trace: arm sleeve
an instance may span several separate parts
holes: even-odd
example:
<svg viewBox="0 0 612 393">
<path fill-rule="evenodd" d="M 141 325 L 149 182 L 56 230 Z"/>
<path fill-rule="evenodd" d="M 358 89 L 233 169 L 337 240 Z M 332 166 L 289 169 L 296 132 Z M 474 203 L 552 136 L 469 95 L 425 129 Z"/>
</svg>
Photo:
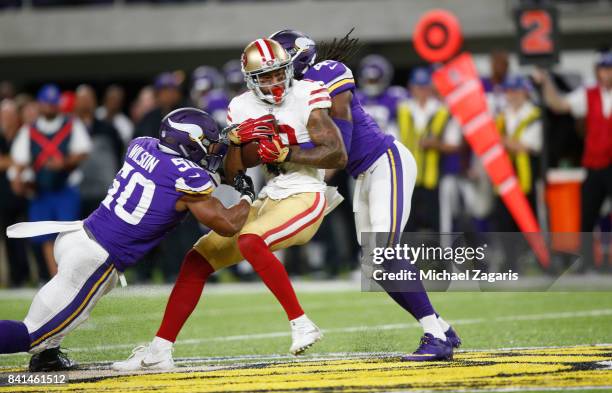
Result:
<svg viewBox="0 0 612 393">
<path fill-rule="evenodd" d="M 580 118 L 585 117 L 587 112 L 587 107 L 586 88 L 578 88 L 565 96 L 565 98 L 568 103 L 570 107 L 571 114 L 575 117 Z"/>
<path fill-rule="evenodd" d="M 240 109 L 241 103 L 244 100 L 241 94 L 240 96 L 234 97 L 230 102 L 227 109 L 227 121 L 228 125 L 231 124 L 238 124 L 245 120 L 246 120 L 242 114 Z"/>
<path fill-rule="evenodd" d="M 18 133 L 11 147 L 10 155 L 12 160 L 17 164 L 22 166 L 26 166 L 30 164 L 31 159 L 30 155 L 30 147 L 29 130 L 27 125 L 21 128 Z"/>
<path fill-rule="evenodd" d="M 342 63 L 334 61 L 324 61 L 317 64 L 308 70 L 304 78 L 323 82 L 328 89 L 330 96 L 332 97 L 345 91 L 355 89 L 355 81 L 351 70 Z"/>
<path fill-rule="evenodd" d="M 231 110 L 231 106 L 228 106 L 226 118 L 226 121 L 227 125 L 233 124 L 233 120 Z"/>
<path fill-rule="evenodd" d="M 304 124 L 307 124 L 310 114 L 314 109 L 326 109 L 331 108 L 332 105 L 331 98 L 325 85 L 321 82 L 311 82 L 307 85 L 307 89 L 305 92 L 306 108 Z"/>
<path fill-rule="evenodd" d="M 88 132 L 84 124 L 80 121 L 75 119 L 73 125 L 72 133 L 70 138 L 70 142 L 69 149 L 70 154 L 87 154 L 91 152 L 92 148 L 92 142 Z"/>
<path fill-rule="evenodd" d="M 329 92 L 332 97 L 345 91 L 355 89 L 355 81 L 351 70 L 342 64 L 338 62 L 338 68 L 343 72 L 327 83 L 325 84 L 328 88 Z"/>
</svg>

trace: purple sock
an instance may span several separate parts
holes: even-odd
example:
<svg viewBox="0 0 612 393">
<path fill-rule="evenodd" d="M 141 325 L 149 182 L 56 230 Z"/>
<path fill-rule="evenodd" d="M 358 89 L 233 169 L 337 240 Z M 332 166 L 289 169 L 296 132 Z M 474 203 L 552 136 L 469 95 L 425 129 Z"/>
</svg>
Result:
<svg viewBox="0 0 612 393">
<path fill-rule="evenodd" d="M 434 309 L 428 297 L 427 293 L 424 291 L 422 292 L 387 292 L 392 299 L 408 312 L 417 320 L 419 320 L 424 317 L 435 313 Z"/>
<path fill-rule="evenodd" d="M 4 320 L 0 320 L 0 353 L 10 353 L 27 352 L 30 348 L 30 337 L 26 326 L 22 321 Z"/>
<path fill-rule="evenodd" d="M 407 311 L 417 320 L 429 315 L 436 313 L 430 301 L 424 286 L 420 280 L 406 282 L 381 282 L 380 284 L 394 301 Z M 383 264 L 385 271 L 397 273 L 401 270 L 418 271 L 416 267 L 405 261 L 394 261 Z"/>
</svg>

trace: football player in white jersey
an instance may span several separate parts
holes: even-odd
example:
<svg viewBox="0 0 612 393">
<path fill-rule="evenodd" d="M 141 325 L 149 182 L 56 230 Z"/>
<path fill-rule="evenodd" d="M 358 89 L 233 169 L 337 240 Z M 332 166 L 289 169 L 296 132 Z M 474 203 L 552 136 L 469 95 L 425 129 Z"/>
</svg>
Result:
<svg viewBox="0 0 612 393">
<path fill-rule="evenodd" d="M 228 123 L 237 125 L 228 134 L 232 142 L 225 162 L 226 178 L 239 178 L 244 170 L 240 146 L 255 141 L 259 144 L 258 154 L 267 168 L 268 180 L 252 207 L 246 223 L 241 231 L 233 237 L 223 237 L 212 232 L 202 237 L 187 254 L 169 300 L 161 326 L 150 345 L 136 348 L 126 361 L 114 363 L 112 367 L 117 370 L 156 369 L 167 369 L 174 366 L 171 349 L 182 326 L 196 306 L 208 276 L 219 269 L 233 265 L 244 259 L 249 262 L 286 311 L 292 331 L 291 353 L 296 355 L 303 352 L 322 337 L 321 330 L 304 314 L 282 263 L 274 256 L 273 251 L 308 242 L 321 224 L 328 202 L 325 196 L 326 187 L 323 168 L 344 168 L 348 159 L 339 130 L 327 112 L 332 103 L 327 88 L 319 82 L 294 80 L 291 58 L 279 43 L 270 39 L 259 39 L 247 45 L 242 56 L 242 68 L 249 90 L 231 100 L 228 113 Z"/>
</svg>

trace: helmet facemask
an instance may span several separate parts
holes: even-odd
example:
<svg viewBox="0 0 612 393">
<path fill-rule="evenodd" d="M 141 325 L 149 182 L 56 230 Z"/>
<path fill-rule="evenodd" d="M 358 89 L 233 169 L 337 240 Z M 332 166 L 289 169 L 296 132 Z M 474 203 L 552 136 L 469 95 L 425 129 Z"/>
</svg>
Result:
<svg viewBox="0 0 612 393">
<path fill-rule="evenodd" d="M 289 90 L 292 85 L 293 75 L 293 66 L 290 60 L 288 62 L 284 62 L 274 67 L 266 68 L 259 71 L 251 72 L 245 72 L 245 80 L 248 88 L 255 93 L 257 97 L 266 102 L 277 105 L 283 101 Z M 272 74 L 279 70 L 284 70 L 284 78 L 282 81 L 274 83 L 268 83 L 265 81 L 261 81 L 262 77 Z M 269 92 L 264 92 L 265 89 Z"/>
</svg>

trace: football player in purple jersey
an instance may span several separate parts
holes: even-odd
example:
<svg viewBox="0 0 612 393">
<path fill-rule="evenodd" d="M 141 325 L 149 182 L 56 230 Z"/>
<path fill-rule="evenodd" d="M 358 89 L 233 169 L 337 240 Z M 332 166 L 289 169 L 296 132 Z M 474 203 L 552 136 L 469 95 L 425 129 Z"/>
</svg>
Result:
<svg viewBox="0 0 612 393">
<path fill-rule="evenodd" d="M 409 97 L 406 89 L 400 86 L 389 86 L 393 77 L 393 68 L 386 58 L 376 54 L 372 54 L 362 59 L 359 65 L 358 80 L 360 86 L 356 93 L 356 96 L 364 109 L 376 122 L 384 133 L 390 134 L 399 139 L 396 119 L 398 102 Z"/>
<path fill-rule="evenodd" d="M 408 149 L 389 135 L 383 133 L 375 121 L 366 112 L 356 96 L 356 87 L 352 72 L 342 61 L 356 52 L 357 40 L 349 37 L 350 32 L 343 39 L 335 40 L 318 51 L 314 40 L 302 33 L 294 30 L 281 30 L 269 36 L 283 45 L 293 59 L 295 77 L 324 82 L 332 99 L 331 116 L 341 132 L 348 155 L 346 170 L 357 180 L 353 200 L 358 240 L 361 244 L 361 234 L 367 232 L 381 232 L 388 233 L 387 245 L 392 246 L 398 243 L 409 216 L 417 171 L 415 161 Z M 400 292 L 386 284 L 381 283 L 389 295 L 421 324 L 424 334 L 416 351 L 402 358 L 407 361 L 443 360 L 452 358 L 453 349 L 459 346 L 461 341 L 451 326 L 436 313 L 422 284 L 417 282 L 418 287 L 408 292 Z"/>
<path fill-rule="evenodd" d="M 53 249 L 59 266 L 58 272 L 35 296 L 24 321 L 0 320 L 0 353 L 28 352 L 32 354 L 29 371 L 53 371 L 73 368 L 74 364 L 59 348 L 64 337 L 87 319 L 92 309 L 101 297 L 114 288 L 121 272 L 133 265 L 158 243 L 191 212 L 202 223 L 223 236 L 231 236 L 238 232 L 246 221 L 251 205 L 255 198 L 251 180 L 241 172 L 234 178 L 234 187 L 242 194 L 241 202 L 227 209 L 215 198 L 210 196 L 216 184 L 212 176 L 221 162 L 226 149 L 214 120 L 206 112 L 193 108 L 181 108 L 170 113 L 162 121 L 159 138 L 142 137 L 134 139 L 128 147 L 123 166 L 115 177 L 106 197 L 95 211 L 83 221 L 67 222 L 36 222 L 15 224 L 7 230 L 8 237 L 27 237 L 44 234 L 59 233 Z"/>
<path fill-rule="evenodd" d="M 246 85 L 243 74 L 240 60 L 233 59 L 229 61 L 222 67 L 222 71 L 225 82 L 224 88 L 225 92 L 230 100 L 239 94 L 245 91 Z"/>
</svg>

